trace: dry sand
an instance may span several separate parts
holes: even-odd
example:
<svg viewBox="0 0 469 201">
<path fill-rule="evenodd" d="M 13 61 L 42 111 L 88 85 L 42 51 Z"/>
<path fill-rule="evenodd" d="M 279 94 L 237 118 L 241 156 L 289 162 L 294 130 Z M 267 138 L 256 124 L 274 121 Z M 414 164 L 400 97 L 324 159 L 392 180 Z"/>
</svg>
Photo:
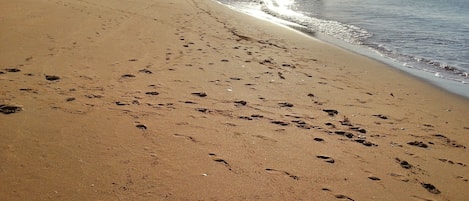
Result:
<svg viewBox="0 0 469 201">
<path fill-rule="evenodd" d="M 0 0 L 0 99 L 1 111 L 8 114 L 0 114 L 0 200 L 321 200 L 469 200 L 469 155 L 467 149 L 469 145 L 469 101 L 443 91 L 377 62 L 318 41 L 284 28 L 234 12 L 212 1 L 192 0 L 143 0 L 139 1 L 119 0 Z"/>
</svg>

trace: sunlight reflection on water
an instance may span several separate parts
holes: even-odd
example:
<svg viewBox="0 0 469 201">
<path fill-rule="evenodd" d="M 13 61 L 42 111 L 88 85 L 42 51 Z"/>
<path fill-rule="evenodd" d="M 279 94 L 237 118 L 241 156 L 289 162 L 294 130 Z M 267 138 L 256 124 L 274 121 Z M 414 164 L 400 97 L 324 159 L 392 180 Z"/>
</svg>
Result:
<svg viewBox="0 0 469 201">
<path fill-rule="evenodd" d="M 295 2 L 294 0 L 265 0 L 264 2 L 263 0 L 264 6 L 265 6 L 270 10 L 275 12 L 279 14 L 286 15 L 296 15 L 297 13 L 293 11 L 292 6 L 294 6 Z"/>
</svg>

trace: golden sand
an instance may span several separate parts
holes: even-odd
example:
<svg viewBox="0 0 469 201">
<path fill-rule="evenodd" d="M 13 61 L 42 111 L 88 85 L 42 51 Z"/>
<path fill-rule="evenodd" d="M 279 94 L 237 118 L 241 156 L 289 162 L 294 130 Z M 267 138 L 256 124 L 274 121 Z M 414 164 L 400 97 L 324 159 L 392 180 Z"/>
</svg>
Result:
<svg viewBox="0 0 469 201">
<path fill-rule="evenodd" d="M 469 196 L 468 140 L 469 128 L 469 101 L 441 90 L 380 63 L 308 37 L 291 30 L 234 12 L 217 3 L 199 0 L 143 0 L 139 1 L 121 0 L 80 1 L 72 0 L 0 0 L 0 153 L 0 200 L 466 200 Z"/>
</svg>

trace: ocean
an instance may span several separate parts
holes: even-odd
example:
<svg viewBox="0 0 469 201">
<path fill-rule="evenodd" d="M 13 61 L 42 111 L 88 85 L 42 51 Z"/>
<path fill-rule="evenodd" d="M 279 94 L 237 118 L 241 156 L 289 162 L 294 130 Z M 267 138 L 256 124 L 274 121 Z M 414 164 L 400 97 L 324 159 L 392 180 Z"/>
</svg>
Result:
<svg viewBox="0 0 469 201">
<path fill-rule="evenodd" d="M 239 11 L 261 18 L 288 26 L 325 41 L 373 58 L 405 71 L 417 77 L 425 79 L 435 85 L 452 92 L 469 98 L 469 0 L 219 0 L 217 1 Z"/>
</svg>

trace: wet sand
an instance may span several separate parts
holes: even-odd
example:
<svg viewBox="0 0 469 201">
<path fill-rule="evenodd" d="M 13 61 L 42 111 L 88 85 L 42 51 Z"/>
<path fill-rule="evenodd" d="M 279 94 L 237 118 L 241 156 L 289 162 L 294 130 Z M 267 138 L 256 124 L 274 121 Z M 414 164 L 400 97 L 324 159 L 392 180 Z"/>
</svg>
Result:
<svg viewBox="0 0 469 201">
<path fill-rule="evenodd" d="M 0 128 L 0 200 L 466 200 L 469 196 L 468 140 L 469 130 L 469 101 L 441 90 L 380 63 L 307 37 L 294 31 L 239 14 L 213 2 L 196 0 L 124 1 L 21 0 L 13 1 L 2 0 L 0 10 Z"/>
</svg>

